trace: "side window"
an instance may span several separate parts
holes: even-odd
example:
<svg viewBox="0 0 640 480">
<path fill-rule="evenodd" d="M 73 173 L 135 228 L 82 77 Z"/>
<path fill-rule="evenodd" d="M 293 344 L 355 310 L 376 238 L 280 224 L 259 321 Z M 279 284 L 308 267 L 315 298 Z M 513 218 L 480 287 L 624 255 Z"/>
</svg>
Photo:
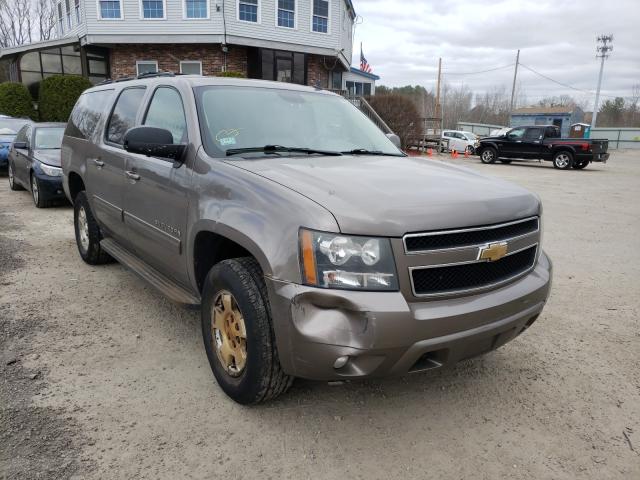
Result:
<svg viewBox="0 0 640 480">
<path fill-rule="evenodd" d="M 539 140 L 542 134 L 542 129 L 540 128 L 528 128 L 524 136 L 524 139 L 527 140 L 532 141 Z"/>
<path fill-rule="evenodd" d="M 560 138 L 560 134 L 559 129 L 558 129 L 554 127 L 547 127 L 546 129 L 545 136 L 548 138 Z"/>
<path fill-rule="evenodd" d="M 507 137 L 511 140 L 521 140 L 524 135 L 525 129 L 523 128 L 516 128 L 508 132 Z"/>
<path fill-rule="evenodd" d="M 90 92 L 82 94 L 78 100 L 71 114 L 65 133 L 65 135 L 83 139 L 91 138 L 102 116 L 105 107 L 112 97 L 114 90 L 106 90 Z"/>
<path fill-rule="evenodd" d="M 185 143 L 187 140 L 187 126 L 183 103 L 179 92 L 173 88 L 169 87 L 158 87 L 154 93 L 145 117 L 143 124 L 168 130 L 172 133 L 174 144 Z"/>
<path fill-rule="evenodd" d="M 27 138 L 28 125 L 24 125 L 18 132 L 15 138 L 14 142 L 27 142 Z"/>
<path fill-rule="evenodd" d="M 122 91 L 116 102 L 114 109 L 109 119 L 106 139 L 110 142 L 120 145 L 124 144 L 124 136 L 127 130 L 135 126 L 136 117 L 145 93 L 145 88 L 129 88 Z"/>
</svg>

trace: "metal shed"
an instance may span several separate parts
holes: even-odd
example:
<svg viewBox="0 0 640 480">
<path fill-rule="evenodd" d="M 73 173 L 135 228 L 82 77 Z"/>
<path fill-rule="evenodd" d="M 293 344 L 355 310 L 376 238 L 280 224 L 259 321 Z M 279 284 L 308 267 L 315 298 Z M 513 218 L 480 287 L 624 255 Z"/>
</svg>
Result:
<svg viewBox="0 0 640 480">
<path fill-rule="evenodd" d="M 525 107 L 514 110 L 511 116 L 511 127 L 515 127 L 527 125 L 555 125 L 560 128 L 562 137 L 568 137 L 570 132 L 570 125 L 582 122 L 584 117 L 584 112 L 578 107 Z"/>
</svg>

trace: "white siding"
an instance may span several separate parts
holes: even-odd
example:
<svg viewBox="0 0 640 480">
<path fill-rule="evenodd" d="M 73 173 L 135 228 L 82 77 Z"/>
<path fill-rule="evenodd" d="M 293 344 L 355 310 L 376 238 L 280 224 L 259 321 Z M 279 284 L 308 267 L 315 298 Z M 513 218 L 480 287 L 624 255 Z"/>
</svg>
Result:
<svg viewBox="0 0 640 480">
<path fill-rule="evenodd" d="M 84 2 L 87 0 L 80 0 L 80 22 L 77 21 L 75 10 L 75 0 L 69 0 L 72 26 L 70 30 L 67 25 L 66 8 L 65 0 L 60 1 L 54 0 L 55 13 L 56 17 L 56 29 L 58 38 L 71 37 L 79 37 L 86 34 L 86 26 Z M 63 19 L 64 31 L 61 35 L 58 29 L 58 11 L 57 6 L 60 2 L 63 13 Z"/>
<path fill-rule="evenodd" d="M 228 43 L 232 45 L 236 42 L 249 45 L 268 42 L 273 42 L 275 48 L 283 48 L 288 43 L 293 51 L 297 45 L 323 50 L 323 54 L 336 54 L 344 48 L 343 57 L 350 62 L 352 45 L 351 36 L 353 22 L 346 10 L 345 0 L 330 0 L 330 21 L 328 34 L 313 32 L 311 24 L 312 0 L 297 0 L 296 25 L 294 29 L 276 27 L 276 12 L 277 0 L 260 0 L 260 22 L 256 24 L 237 20 L 237 0 L 225 0 L 225 15 L 227 30 Z M 140 0 L 120 0 L 124 19 L 118 20 L 100 20 L 98 14 L 98 0 L 82 0 L 86 14 L 86 28 L 78 35 L 87 35 L 90 42 L 92 36 L 105 40 L 104 36 L 127 36 L 132 44 L 142 40 L 149 43 L 192 43 L 195 35 L 201 37 L 195 41 L 208 42 L 219 42 L 223 33 L 222 0 L 210 0 L 210 19 L 184 19 L 183 0 L 165 0 L 166 10 L 166 19 L 140 19 Z M 127 43 L 122 38 L 118 38 L 117 43 Z M 155 36 L 154 41 L 149 41 L 147 36 Z M 216 5 L 220 6 L 220 11 L 216 10 Z"/>
</svg>

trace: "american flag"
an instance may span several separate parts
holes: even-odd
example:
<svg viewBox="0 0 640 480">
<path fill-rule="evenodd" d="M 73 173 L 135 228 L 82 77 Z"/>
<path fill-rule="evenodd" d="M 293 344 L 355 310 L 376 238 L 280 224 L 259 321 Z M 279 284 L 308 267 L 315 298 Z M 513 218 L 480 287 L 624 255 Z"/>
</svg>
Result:
<svg viewBox="0 0 640 480">
<path fill-rule="evenodd" d="M 372 69 L 371 68 L 363 54 L 362 48 L 362 44 L 361 46 L 360 65 L 360 70 L 367 73 L 372 73 Z"/>
</svg>

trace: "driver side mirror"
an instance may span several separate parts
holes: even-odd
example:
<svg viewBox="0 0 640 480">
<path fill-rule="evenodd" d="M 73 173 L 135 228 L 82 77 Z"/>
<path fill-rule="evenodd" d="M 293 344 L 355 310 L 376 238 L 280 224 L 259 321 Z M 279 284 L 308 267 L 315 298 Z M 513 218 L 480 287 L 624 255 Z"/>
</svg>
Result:
<svg viewBox="0 0 640 480">
<path fill-rule="evenodd" d="M 399 136 L 395 134 L 391 133 L 387 133 L 389 134 L 386 134 L 387 138 L 399 149 L 401 149 L 401 141 Z"/>
<path fill-rule="evenodd" d="M 28 143 L 26 142 L 14 142 L 13 145 L 14 149 L 28 149 Z"/>
<path fill-rule="evenodd" d="M 145 155 L 151 157 L 155 157 L 174 162 L 174 166 L 178 166 L 182 163 L 182 158 L 186 150 L 186 145 L 182 144 L 173 144 L 173 134 L 168 130 L 160 128 L 147 126 L 140 126 L 129 129 L 125 134 L 124 139 L 124 148 L 127 152 Z"/>
</svg>

